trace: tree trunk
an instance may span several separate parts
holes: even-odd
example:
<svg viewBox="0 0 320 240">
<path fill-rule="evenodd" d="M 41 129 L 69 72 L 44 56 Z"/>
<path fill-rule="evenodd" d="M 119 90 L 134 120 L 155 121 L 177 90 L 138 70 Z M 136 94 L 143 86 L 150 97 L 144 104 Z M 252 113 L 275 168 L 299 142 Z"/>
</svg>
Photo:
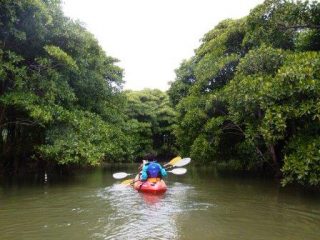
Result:
<svg viewBox="0 0 320 240">
<path fill-rule="evenodd" d="M 275 146 L 273 145 L 269 145 L 268 148 L 270 154 L 272 159 L 272 166 L 275 172 L 275 177 L 279 178 L 280 176 L 281 178 L 281 174 L 278 158 L 275 150 Z"/>
<path fill-rule="evenodd" d="M 1 126 L 4 124 L 5 120 L 5 107 L 0 106 L 0 128 L 1 130 Z"/>
</svg>

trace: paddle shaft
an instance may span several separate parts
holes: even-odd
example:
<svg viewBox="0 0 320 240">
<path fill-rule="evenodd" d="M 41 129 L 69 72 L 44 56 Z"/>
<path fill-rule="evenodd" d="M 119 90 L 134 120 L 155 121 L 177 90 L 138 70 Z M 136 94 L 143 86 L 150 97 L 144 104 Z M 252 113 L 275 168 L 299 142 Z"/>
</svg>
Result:
<svg viewBox="0 0 320 240">
<path fill-rule="evenodd" d="M 181 175 L 186 173 L 186 169 L 178 168 L 176 168 L 170 171 L 167 171 L 175 167 L 179 167 L 184 166 L 190 163 L 191 159 L 189 158 L 180 159 L 182 158 L 180 157 L 176 157 L 168 163 L 164 165 L 164 169 L 168 172 L 172 172 L 172 173 L 177 175 Z M 119 179 L 124 178 L 128 176 L 133 175 L 133 173 L 131 173 L 119 172 L 119 173 L 112 174 L 114 178 Z M 168 164 L 170 164 L 171 165 L 167 167 Z"/>
<path fill-rule="evenodd" d="M 188 171 L 184 168 L 176 168 L 178 169 L 174 169 L 170 171 L 168 171 L 166 172 L 172 173 L 178 175 L 182 175 L 186 173 Z M 134 182 L 129 183 L 127 184 L 132 184 L 138 181 L 143 181 L 143 180 L 139 179 L 137 180 L 132 181 Z M 127 181 L 126 179 L 124 182 Z M 144 180 L 144 182 L 145 181 L 147 180 Z"/>
</svg>

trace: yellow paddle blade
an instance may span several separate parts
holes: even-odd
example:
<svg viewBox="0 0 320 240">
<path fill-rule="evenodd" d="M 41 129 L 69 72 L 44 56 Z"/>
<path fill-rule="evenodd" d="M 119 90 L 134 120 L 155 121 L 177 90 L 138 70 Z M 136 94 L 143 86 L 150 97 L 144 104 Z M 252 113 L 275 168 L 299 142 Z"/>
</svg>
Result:
<svg viewBox="0 0 320 240">
<path fill-rule="evenodd" d="M 173 158 L 171 161 L 164 165 L 164 166 L 173 165 L 182 159 L 180 156 L 176 156 L 178 157 Z"/>
<path fill-rule="evenodd" d="M 130 185 L 133 181 L 134 183 L 134 179 L 129 179 L 122 181 L 121 184 L 126 185 Z"/>
</svg>

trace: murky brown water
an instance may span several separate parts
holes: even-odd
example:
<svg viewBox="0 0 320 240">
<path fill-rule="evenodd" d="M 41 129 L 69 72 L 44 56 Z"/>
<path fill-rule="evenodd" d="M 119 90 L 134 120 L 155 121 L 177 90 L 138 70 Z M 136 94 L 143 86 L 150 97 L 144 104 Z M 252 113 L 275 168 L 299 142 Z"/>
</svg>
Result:
<svg viewBox="0 0 320 240">
<path fill-rule="evenodd" d="M 104 169 L 77 174 L 75 177 L 58 181 L 49 178 L 47 183 L 35 184 L 29 181 L 9 184 L 3 182 L 0 186 L 0 239 L 34 239 L 142 239 L 266 239 L 270 240 L 277 239 L 286 240 L 299 239 L 320 239 L 320 194 L 307 192 L 297 188 L 281 189 L 274 181 L 255 178 L 248 178 L 217 175 L 214 169 L 190 169 L 186 176 L 177 176 L 169 175 L 166 181 L 168 186 L 168 192 L 161 196 L 151 196 L 138 193 L 131 188 L 120 185 L 111 175 L 116 170 Z"/>
</svg>

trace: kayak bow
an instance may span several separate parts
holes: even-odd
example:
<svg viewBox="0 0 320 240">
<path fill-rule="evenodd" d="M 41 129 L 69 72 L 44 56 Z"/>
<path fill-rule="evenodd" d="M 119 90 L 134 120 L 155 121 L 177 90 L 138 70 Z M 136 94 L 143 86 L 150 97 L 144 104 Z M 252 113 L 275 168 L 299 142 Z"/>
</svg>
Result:
<svg viewBox="0 0 320 240">
<path fill-rule="evenodd" d="M 154 194 L 161 194 L 165 192 L 166 192 L 167 188 L 166 184 L 162 179 L 156 178 L 150 178 L 146 181 L 141 181 L 139 180 L 139 176 L 137 176 L 133 185 L 134 189 L 140 192 Z"/>
</svg>

